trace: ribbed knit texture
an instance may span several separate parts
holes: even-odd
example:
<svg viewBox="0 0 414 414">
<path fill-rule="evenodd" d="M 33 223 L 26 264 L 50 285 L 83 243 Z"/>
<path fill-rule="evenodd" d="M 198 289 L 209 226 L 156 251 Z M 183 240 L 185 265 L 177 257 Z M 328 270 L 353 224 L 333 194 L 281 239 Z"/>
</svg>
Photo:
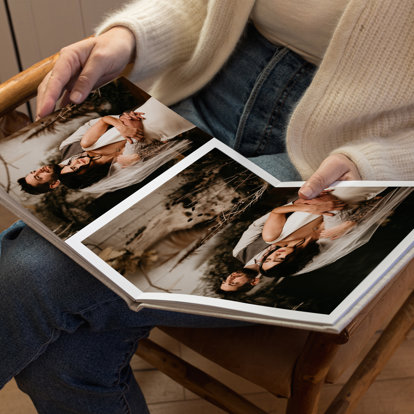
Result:
<svg viewBox="0 0 414 414">
<path fill-rule="evenodd" d="M 169 0 L 139 0 L 131 3 L 103 22 L 96 30 L 97 35 L 115 26 L 125 26 L 135 33 L 137 44 L 137 59 L 130 76 L 131 80 L 137 82 L 149 77 L 158 79 L 151 87 L 150 94 L 168 105 L 176 102 L 190 95 L 205 85 L 220 69 L 234 48 L 244 28 L 255 0 Z"/>
<path fill-rule="evenodd" d="M 308 178 L 329 153 L 343 153 L 354 161 L 364 179 L 380 179 L 389 180 L 414 179 L 414 68 L 414 2 L 402 0 L 352 0 L 348 6 L 336 30 L 315 78 L 294 112 L 288 128 L 288 149 L 290 157 L 304 178 Z"/>
<path fill-rule="evenodd" d="M 315 78 L 293 113 L 287 132 L 287 146 L 290 157 L 304 179 L 308 178 L 329 154 L 337 152 L 345 154 L 354 161 L 364 179 L 405 180 L 414 179 L 414 140 L 412 131 L 414 120 L 414 3 L 407 0 L 351 0 L 339 22 Z M 136 0 L 130 5 L 110 17 L 97 29 L 97 34 L 117 25 L 126 26 L 135 33 L 137 41 L 137 59 L 130 78 L 136 82 L 155 75 L 157 79 L 149 93 L 166 104 L 171 104 L 190 95 L 205 85 L 223 65 L 239 39 L 254 4 L 254 0 Z"/>
</svg>

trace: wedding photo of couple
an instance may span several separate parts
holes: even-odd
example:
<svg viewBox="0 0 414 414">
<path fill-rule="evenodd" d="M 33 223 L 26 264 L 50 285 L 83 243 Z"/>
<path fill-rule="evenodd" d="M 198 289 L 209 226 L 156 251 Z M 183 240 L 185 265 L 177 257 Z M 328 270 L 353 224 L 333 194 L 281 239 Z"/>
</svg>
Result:
<svg viewBox="0 0 414 414">
<path fill-rule="evenodd" d="M 319 312 L 328 312 L 378 264 L 405 236 L 410 229 L 396 212 L 398 208 L 413 208 L 412 188 L 344 186 L 327 189 L 314 199 L 306 200 L 297 197 L 297 187 L 273 187 L 250 172 L 251 187 L 245 192 L 240 185 L 246 182 L 249 171 L 219 151 L 215 150 L 160 187 L 155 193 L 147 196 L 84 240 L 84 244 L 143 291 L 181 293 L 234 300 L 261 305 Z M 349 273 L 349 266 L 355 270 Z"/>
<path fill-rule="evenodd" d="M 72 105 L 51 116 L 50 126 L 47 119 L 30 126 L 10 139 L 0 143 L 4 172 L 0 181 L 0 185 L 16 200 L 26 206 L 33 206 L 39 219 L 52 229 L 70 229 L 62 235 L 66 238 L 146 183 L 151 175 L 177 162 L 206 141 L 206 135 L 192 124 L 155 99 L 146 95 L 127 96 L 123 105 L 118 102 L 115 106 L 105 96 L 105 91 L 109 87 L 103 87 L 89 101 L 79 107 Z M 118 114 L 112 110 L 119 109 L 124 109 Z M 99 106 L 94 100 L 100 99 Z"/>
<path fill-rule="evenodd" d="M 116 190 L 136 183 L 141 181 L 172 155 L 189 147 L 191 143 L 184 139 L 178 140 L 177 136 L 193 128 L 192 124 L 173 112 L 153 98 L 149 98 L 145 103 L 133 111 L 124 112 L 120 116 L 109 115 L 93 119 L 85 123 L 59 145 L 60 156 L 61 160 L 56 164 L 43 165 L 36 170 L 30 172 L 18 180 L 23 190 L 31 194 L 39 194 L 51 191 L 62 184 L 72 189 L 82 189 L 86 192 L 97 193 Z M 127 167 L 136 166 L 133 170 Z"/>
</svg>

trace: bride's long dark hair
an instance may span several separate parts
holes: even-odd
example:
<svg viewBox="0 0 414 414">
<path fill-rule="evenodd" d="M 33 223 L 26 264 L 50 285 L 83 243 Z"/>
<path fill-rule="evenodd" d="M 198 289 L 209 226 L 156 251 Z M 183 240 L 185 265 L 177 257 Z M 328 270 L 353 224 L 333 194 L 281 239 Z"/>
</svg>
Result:
<svg viewBox="0 0 414 414">
<path fill-rule="evenodd" d="M 267 270 L 263 269 L 262 264 L 260 267 L 260 274 L 277 279 L 284 277 L 288 277 L 293 275 L 303 269 L 307 264 L 311 262 L 314 257 L 320 252 L 320 247 L 316 240 L 312 240 L 307 246 L 295 248 L 295 250 L 286 257 L 284 261 L 273 267 Z M 263 257 L 263 261 L 272 253 L 279 247 L 275 245 L 275 249 L 271 250 Z"/>
<path fill-rule="evenodd" d="M 108 175 L 111 163 L 101 164 L 96 164 L 91 161 L 88 165 L 82 166 L 76 171 L 68 173 L 63 174 L 59 174 L 59 179 L 61 183 L 69 188 L 74 189 L 82 189 L 88 187 L 104 178 Z"/>
</svg>

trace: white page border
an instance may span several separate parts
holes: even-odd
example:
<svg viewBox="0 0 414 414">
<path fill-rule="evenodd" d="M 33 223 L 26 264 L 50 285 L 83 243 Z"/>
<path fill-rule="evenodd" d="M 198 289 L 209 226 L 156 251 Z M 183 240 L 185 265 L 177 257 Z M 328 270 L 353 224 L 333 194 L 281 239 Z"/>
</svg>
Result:
<svg viewBox="0 0 414 414">
<path fill-rule="evenodd" d="M 232 310 L 236 311 L 238 315 L 244 314 L 263 319 L 278 320 L 282 324 L 290 324 L 313 327 L 324 326 L 337 333 L 350 322 L 362 309 L 395 275 L 403 263 L 407 262 L 411 256 L 410 251 L 414 234 L 414 230 L 366 277 L 355 288 L 329 315 L 325 314 L 275 308 L 199 296 L 183 294 L 172 294 L 143 292 L 125 278 L 83 244 L 85 239 L 121 214 L 214 149 L 218 149 L 244 166 L 275 187 L 300 187 L 304 182 L 281 182 L 249 160 L 215 138 L 212 139 L 156 178 L 71 237 L 65 241 L 70 246 L 87 261 L 91 263 L 106 277 L 115 284 L 128 296 L 132 297 L 137 302 L 146 303 L 150 306 L 161 307 L 164 302 L 187 305 L 188 307 L 207 306 L 215 309 Z M 395 182 L 385 181 L 343 181 L 336 183 L 330 187 L 366 187 L 379 186 L 390 187 L 407 186 L 414 187 L 414 182 L 408 181 Z M 405 262 L 399 262 L 405 253 L 406 257 Z"/>
</svg>

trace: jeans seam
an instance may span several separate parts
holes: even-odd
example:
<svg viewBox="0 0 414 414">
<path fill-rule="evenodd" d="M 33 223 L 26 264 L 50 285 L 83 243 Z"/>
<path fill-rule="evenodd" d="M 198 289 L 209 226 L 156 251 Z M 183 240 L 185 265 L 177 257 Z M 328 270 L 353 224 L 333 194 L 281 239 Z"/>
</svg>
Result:
<svg viewBox="0 0 414 414">
<path fill-rule="evenodd" d="M 299 79 L 298 75 L 304 73 L 305 64 L 302 64 L 301 67 L 294 72 L 281 93 L 279 99 L 275 103 L 272 109 L 271 114 L 267 123 L 263 130 L 264 132 L 261 139 L 258 143 L 255 153 L 260 153 L 269 141 L 271 134 L 273 123 L 277 113 L 279 112 L 279 108 L 284 104 L 289 95 L 289 91 L 295 86 Z"/>
<path fill-rule="evenodd" d="M 13 378 L 17 376 L 20 372 L 32 362 L 36 360 L 46 349 L 48 345 L 55 341 L 59 336 L 60 334 L 58 329 L 54 328 L 53 328 L 50 335 L 49 339 L 41 345 L 39 349 L 35 352 L 33 356 L 28 358 L 28 362 L 23 364 L 23 367 L 18 369 L 7 379 L 6 380 L 5 384 L 0 384 L 0 389 L 9 381 Z"/>
<path fill-rule="evenodd" d="M 139 341 L 130 341 L 130 351 L 123 353 L 123 358 L 118 368 L 117 373 L 117 379 L 115 383 L 119 385 L 121 392 L 121 398 L 123 402 L 126 409 L 125 414 L 132 414 L 132 411 L 127 399 L 126 394 L 126 390 L 128 387 L 127 383 L 121 381 L 121 371 L 126 367 L 134 354 L 137 347 Z M 134 375 L 131 367 L 131 375 Z"/>
<path fill-rule="evenodd" d="M 56 340 L 57 340 L 60 335 L 60 332 L 64 331 L 64 329 L 53 328 L 49 337 L 39 348 L 34 354 L 33 356 L 28 358 L 28 362 L 23 364 L 23 368 L 18 368 L 6 381 L 6 383 L 21 372 L 21 370 L 39 357 L 44 351 L 47 347 L 49 345 Z M 118 300 L 120 298 L 114 298 L 112 300 L 93 305 L 88 308 L 82 310 L 77 314 L 82 314 L 89 311 L 94 309 L 104 304 L 111 303 Z M 63 315 L 70 313 L 71 312 L 63 312 Z M 1 388 L 4 384 L 0 384 L 0 388 Z"/>
<path fill-rule="evenodd" d="M 287 54 L 289 50 L 285 46 L 284 48 L 278 49 L 270 60 L 266 65 L 257 78 L 244 107 L 240 118 L 235 137 L 234 149 L 239 151 L 242 140 L 242 137 L 244 132 L 248 117 L 255 103 L 258 94 L 262 86 L 268 77 L 269 74 L 282 58 Z"/>
<path fill-rule="evenodd" d="M 104 305 L 107 305 L 117 301 L 122 300 L 120 297 L 114 297 L 113 299 L 107 300 L 97 303 L 94 304 L 88 307 L 75 312 L 68 310 L 64 311 L 65 314 L 80 315 L 82 315 L 86 313 L 94 310 Z"/>
<path fill-rule="evenodd" d="M 121 390 L 121 401 L 123 402 L 125 410 L 125 414 L 132 414 L 132 411 L 127 399 L 127 396 L 126 398 L 124 387 L 122 387 Z"/>
</svg>

